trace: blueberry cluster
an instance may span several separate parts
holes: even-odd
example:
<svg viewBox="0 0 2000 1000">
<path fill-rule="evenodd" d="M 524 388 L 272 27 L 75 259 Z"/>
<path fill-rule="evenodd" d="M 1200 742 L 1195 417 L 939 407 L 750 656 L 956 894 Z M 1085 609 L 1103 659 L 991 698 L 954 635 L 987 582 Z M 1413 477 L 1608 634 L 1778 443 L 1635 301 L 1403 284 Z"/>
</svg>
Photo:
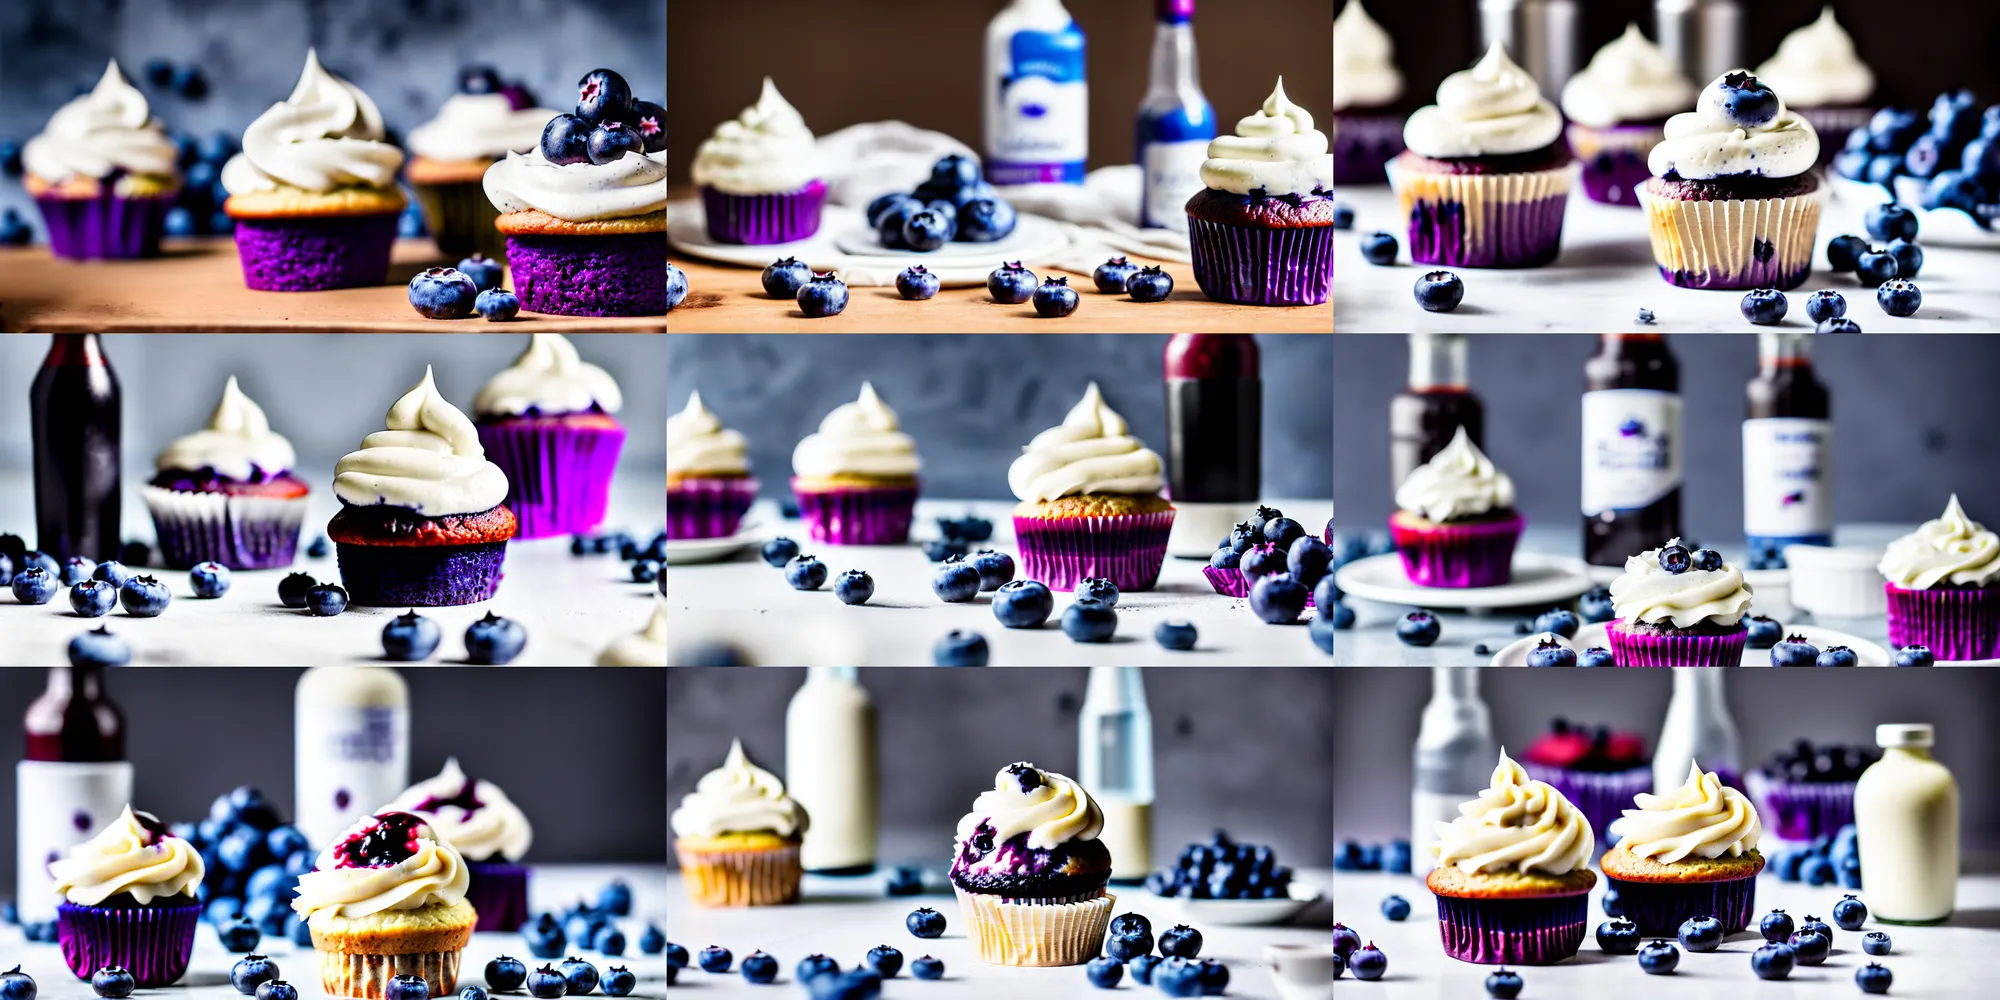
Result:
<svg viewBox="0 0 2000 1000">
<path fill-rule="evenodd" d="M 213 800 L 207 817 L 196 823 L 174 823 L 171 833 L 188 841 L 201 855 L 208 872 L 198 891 L 204 919 L 215 927 L 226 949 L 239 954 L 254 951 L 265 934 L 311 945 L 304 923 L 290 905 L 299 877 L 314 869 L 316 854 L 306 836 L 295 827 L 285 823 L 276 806 L 257 788 L 243 785 Z M 245 993 L 255 993 L 255 981 Z M 274 966 L 269 979 L 277 978 Z"/>
<path fill-rule="evenodd" d="M 1331 654 L 1334 630 L 1352 623 L 1339 621 L 1339 592 L 1331 580 L 1337 562 L 1335 550 L 1319 537 L 1308 533 L 1303 525 L 1274 508 L 1260 505 L 1250 519 L 1236 523 L 1228 537 L 1221 540 L 1208 565 L 1214 570 L 1238 572 L 1250 586 L 1249 606 L 1260 620 L 1273 624 L 1297 623 L 1310 597 L 1318 613 L 1310 631 L 1314 642 Z"/>
<path fill-rule="evenodd" d="M 952 556 L 964 557 L 971 553 L 971 545 L 989 540 L 993 532 L 993 522 L 968 513 L 964 518 L 936 518 L 940 538 L 922 543 L 921 547 L 928 559 L 933 562 L 941 562 Z"/>
<path fill-rule="evenodd" d="M 955 153 L 935 162 L 930 178 L 910 193 L 889 193 L 873 200 L 865 213 L 886 249 L 933 253 L 952 241 L 990 243 L 1006 238 L 1017 226 L 1017 211 L 982 177 L 978 161 Z"/>
<path fill-rule="evenodd" d="M 466 318 L 476 313 L 489 321 L 499 322 L 514 319 L 520 310 L 520 302 L 515 293 L 501 287 L 504 277 L 503 264 L 476 253 L 462 260 L 455 267 L 433 267 L 420 272 L 410 280 L 407 299 L 418 313 L 430 319 L 449 320 Z"/>
<path fill-rule="evenodd" d="M 802 958 L 794 968 L 794 981 L 808 989 L 815 1000 L 860 1000 L 880 996 L 883 980 L 895 978 L 904 968 L 904 955 L 897 949 L 886 944 L 870 949 L 854 969 L 844 972 L 836 960 L 818 952 Z M 744 957 L 738 969 L 745 980 L 756 985 L 774 983 L 780 968 L 777 958 L 760 950 Z M 711 945 L 701 949 L 694 961 L 707 974 L 728 974 L 735 959 L 726 947 Z M 943 962 L 926 954 L 909 963 L 912 977 L 934 981 L 944 977 Z M 677 944 L 665 943 L 669 985 L 689 963 L 688 950 Z"/>
<path fill-rule="evenodd" d="M 1156 986 L 1166 996 L 1186 997 L 1225 994 L 1231 974 L 1224 962 L 1198 958 L 1204 939 L 1199 931 L 1187 925 L 1178 925 L 1158 933 L 1158 957 L 1152 954 L 1156 941 L 1150 922 L 1142 915 L 1128 912 L 1113 919 L 1109 925 L 1102 955 L 1086 964 L 1086 978 L 1099 989 L 1115 989 L 1129 970 L 1136 984 Z"/>
<path fill-rule="evenodd" d="M 1145 889 L 1157 896 L 1190 899 L 1278 899 L 1287 897 L 1292 879 L 1292 870 L 1278 864 L 1273 850 L 1267 845 L 1233 841 L 1223 830 L 1217 830 L 1209 842 L 1186 845 L 1180 853 L 1174 866 L 1154 871 L 1145 880 Z"/>
<path fill-rule="evenodd" d="M 1093 281 L 1098 291 L 1104 294 L 1129 294 L 1133 300 L 1141 302 L 1163 301 L 1172 293 L 1173 279 L 1164 269 L 1157 267 L 1139 267 L 1130 263 L 1125 256 L 1114 256 L 1093 271 Z"/>
<path fill-rule="evenodd" d="M 555 115 L 545 127 L 540 146 L 544 158 L 557 165 L 612 163 L 628 153 L 651 154 L 666 150 L 665 111 L 661 104 L 635 99 L 627 80 L 612 70 L 600 68 L 585 75 L 577 84 L 578 100 L 573 113 Z"/>
<path fill-rule="evenodd" d="M 1409 840 L 1397 839 L 1384 843 L 1366 843 L 1347 838 L 1341 842 L 1334 856 L 1333 868 L 1342 871 L 1383 871 L 1396 874 L 1407 874 L 1411 872 L 1411 846 Z"/>
<path fill-rule="evenodd" d="M 1823 650 L 1815 646 L 1802 635 L 1793 634 L 1771 645 L 1770 661 L 1772 666 L 1782 667 L 1791 666 L 1848 667 L 1859 666 L 1858 654 L 1846 645 L 1832 645 Z"/>
<path fill-rule="evenodd" d="M 569 552 L 574 556 L 602 555 L 615 553 L 628 567 L 627 572 L 631 582 L 655 585 L 660 594 L 665 595 L 665 568 L 667 561 L 667 535 L 663 532 L 656 533 L 649 541 L 642 542 L 627 532 L 620 531 L 594 536 L 572 536 Z"/>
<path fill-rule="evenodd" d="M 1843 826 L 1831 837 L 1821 835 L 1808 844 L 1795 847 L 1779 847 L 1769 853 L 1769 867 L 1781 881 L 1798 882 L 1816 886 L 1839 884 L 1845 888 L 1862 889 L 1862 874 L 1858 852 L 1858 842 L 1855 825 L 1850 823 Z"/>
<path fill-rule="evenodd" d="M 1797 782 L 1852 782 L 1858 780 L 1860 774 L 1879 759 L 1880 755 L 1864 746 L 1832 743 L 1816 744 L 1800 738 L 1791 747 L 1774 753 L 1763 767 L 1764 771 L 1775 779 Z"/>
<path fill-rule="evenodd" d="M 1880 185 L 1892 191 L 1898 177 L 1905 177 L 1922 188 L 1916 204 L 1926 209 L 1957 209 L 1989 230 L 2000 215 L 2000 105 L 1989 106 L 1981 113 L 1970 90 L 1940 93 L 1924 116 L 1909 108 L 1887 107 L 1877 112 L 1866 127 L 1851 131 L 1831 166 L 1836 173 L 1851 180 Z"/>
<path fill-rule="evenodd" d="M 1371 941 L 1364 946 L 1358 932 L 1336 921 L 1333 928 L 1334 978 L 1338 979 L 1346 972 L 1351 971 L 1357 979 L 1368 981 L 1380 980 L 1386 973 L 1388 964 L 1387 955 Z"/>
<path fill-rule="evenodd" d="M 793 257 L 786 257 L 775 261 L 762 272 L 761 283 L 767 294 L 776 299 L 795 301 L 803 314 L 809 318 L 822 318 L 842 313 L 849 300 L 848 287 L 834 272 L 821 273 L 813 271 L 809 266 Z"/>
</svg>

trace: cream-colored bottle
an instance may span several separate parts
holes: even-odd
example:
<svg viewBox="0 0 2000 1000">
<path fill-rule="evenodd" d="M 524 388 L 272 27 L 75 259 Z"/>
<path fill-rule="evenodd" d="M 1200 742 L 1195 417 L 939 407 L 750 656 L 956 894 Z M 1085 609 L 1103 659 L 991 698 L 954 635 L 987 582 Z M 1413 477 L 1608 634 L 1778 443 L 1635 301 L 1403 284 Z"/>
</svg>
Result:
<svg viewBox="0 0 2000 1000">
<path fill-rule="evenodd" d="M 409 694 L 405 680 L 393 669 L 377 666 L 314 667 L 302 674 L 295 688 L 295 823 L 317 850 L 327 846 L 358 821 L 391 802 L 409 785 L 410 723 Z"/>
<path fill-rule="evenodd" d="M 1113 882 L 1142 883 L 1151 869 L 1151 811 L 1155 798 L 1151 715 L 1139 667 L 1091 667 L 1078 722 L 1079 762 L 1076 778 L 1099 806 L 1103 821 L 1099 839 L 1111 854 Z"/>
<path fill-rule="evenodd" d="M 1865 900 L 1873 918 L 1889 923 L 1932 924 L 1944 922 L 1953 913 L 1960 857 L 1960 799 L 1957 785 L 1949 770 L 1930 755 L 1935 733 L 1931 724 L 1878 724 L 1875 739 L 1885 754 L 1860 775 L 1853 799 Z"/>
<path fill-rule="evenodd" d="M 853 667 L 814 667 L 789 703 L 786 715 L 786 765 L 784 779 L 789 794 L 804 807 L 810 820 L 801 851 L 802 866 L 809 872 L 836 875 L 866 874 L 875 868 L 878 830 L 878 775 L 876 710 Z"/>
</svg>

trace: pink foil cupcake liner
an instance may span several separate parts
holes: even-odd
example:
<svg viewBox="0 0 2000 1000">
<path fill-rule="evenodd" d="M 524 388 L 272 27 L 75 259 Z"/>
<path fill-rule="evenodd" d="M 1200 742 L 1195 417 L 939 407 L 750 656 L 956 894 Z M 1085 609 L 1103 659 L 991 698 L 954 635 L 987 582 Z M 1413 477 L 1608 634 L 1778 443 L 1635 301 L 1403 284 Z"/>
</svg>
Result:
<svg viewBox="0 0 2000 1000">
<path fill-rule="evenodd" d="M 500 862 L 468 862 L 467 869 L 469 878 L 466 899 L 479 916 L 475 930 L 482 932 L 512 932 L 518 930 L 529 919 L 527 888 L 530 870 L 523 866 Z"/>
<path fill-rule="evenodd" d="M 1420 586 L 1455 589 L 1506 585 L 1511 578 L 1512 557 L 1525 522 L 1517 513 L 1508 519 L 1437 524 L 1417 529 L 1402 524 L 1394 516 L 1389 521 L 1390 533 L 1410 581 Z"/>
<path fill-rule="evenodd" d="M 1632 633 L 1621 629 L 1624 619 L 1615 619 L 1608 625 L 1607 630 L 1615 665 L 1621 667 L 1740 667 L 1747 642 L 1748 630 L 1740 625 L 1730 634 L 1722 636 L 1696 635 L 1672 635 Z"/>
<path fill-rule="evenodd" d="M 1212 301 L 1259 306 L 1303 306 L 1324 304 L 1330 298 L 1333 275 L 1333 231 L 1331 226 L 1284 228 L 1234 226 L 1189 216 L 1192 266 L 1199 287 Z"/>
<path fill-rule="evenodd" d="M 1053 590 L 1071 591 L 1085 578 L 1108 578 L 1122 591 L 1143 591 L 1153 588 L 1163 567 L 1174 511 L 1095 517 L 1036 518 L 1014 517 L 1013 524 L 1025 578 L 1041 581 Z"/>
<path fill-rule="evenodd" d="M 1241 599 L 1248 598 L 1252 589 L 1252 584 L 1240 569 L 1221 569 L 1211 566 L 1203 566 L 1202 574 L 1216 593 L 1224 596 Z M 1313 598 L 1309 591 L 1306 606 L 1315 607 Z"/>
<path fill-rule="evenodd" d="M 103 193 L 93 198 L 36 197 L 54 255 L 73 260 L 106 259 L 129 259 L 157 256 L 166 216 L 175 203 L 175 193 L 145 198 L 125 198 L 112 193 L 113 184 L 108 180 L 100 184 Z"/>
<path fill-rule="evenodd" d="M 733 195 L 708 186 L 701 187 L 707 230 L 711 238 L 722 243 L 742 245 L 772 245 L 808 239 L 817 233 L 828 192 L 823 181 L 814 180 L 801 190 L 783 194 Z"/>
<path fill-rule="evenodd" d="M 1746 777 L 1747 791 L 1755 803 L 1766 831 L 1776 838 L 1794 841 L 1810 841 L 1821 835 L 1832 836 L 1855 819 L 1853 800 L 1856 784 L 1852 782 L 1803 782 L 1774 778 L 1760 770 L 1753 770 Z"/>
<path fill-rule="evenodd" d="M 795 479 L 793 488 L 811 538 L 817 542 L 842 545 L 898 545 L 907 543 L 919 486 L 800 490 Z"/>
<path fill-rule="evenodd" d="M 1907 589 L 1885 581 L 1887 634 L 1892 649 L 1919 643 L 1929 648 L 1938 660 L 1974 660 L 2000 658 L 2000 586 L 1977 588 L 1938 587 L 1924 590 Z"/>
<path fill-rule="evenodd" d="M 1473 964 L 1550 965 L 1573 957 L 1582 943 L 1588 918 L 1588 894 L 1582 893 L 1565 896 L 1521 899 L 1484 899 L 1437 896 L 1439 929 L 1445 953 L 1452 958 Z"/>
<path fill-rule="evenodd" d="M 139 989 L 161 988 L 181 980 L 188 967 L 203 908 L 197 903 L 120 907 L 82 906 L 65 901 L 57 907 L 58 942 L 68 968 L 80 979 L 88 981 L 96 971 L 109 966 L 121 966 L 131 972 Z"/>
<path fill-rule="evenodd" d="M 666 531 L 669 538 L 680 539 L 724 538 L 736 533 L 743 517 L 755 500 L 759 484 L 753 477 L 734 478 L 693 478 L 679 480 L 669 487 L 667 493 L 668 518 Z"/>
<path fill-rule="evenodd" d="M 1595 772 L 1524 762 L 1523 766 L 1531 777 L 1545 782 L 1558 789 L 1575 805 L 1598 833 L 1599 850 L 1609 846 L 1605 841 L 1605 833 L 1613 821 L 1621 817 L 1623 811 L 1632 807 L 1634 794 L 1653 791 L 1653 778 L 1650 766 L 1642 766 L 1616 772 Z"/>
<path fill-rule="evenodd" d="M 1582 165 L 1581 186 L 1587 198 L 1598 203 L 1637 208 L 1639 204 L 1635 189 L 1651 177 L 1648 159 L 1651 149 L 1664 138 L 1664 128 L 1658 125 L 1622 125 L 1601 129 L 1572 124 L 1567 132 L 1570 149 Z"/>
<path fill-rule="evenodd" d="M 477 430 L 488 459 L 505 471 L 509 489 L 504 504 L 516 513 L 519 523 L 516 539 L 590 533 L 604 522 L 609 501 L 610 486 L 626 434 L 622 427 L 533 418 L 479 423 Z"/>
<path fill-rule="evenodd" d="M 1657 883 L 1623 880 L 1607 876 L 1608 887 L 1618 892 L 1624 918 L 1635 922 L 1642 936 L 1674 937 L 1685 920 L 1699 916 L 1709 916 L 1721 921 L 1725 935 L 1740 932 L 1749 926 L 1755 910 L 1755 876 L 1722 881 Z"/>
</svg>

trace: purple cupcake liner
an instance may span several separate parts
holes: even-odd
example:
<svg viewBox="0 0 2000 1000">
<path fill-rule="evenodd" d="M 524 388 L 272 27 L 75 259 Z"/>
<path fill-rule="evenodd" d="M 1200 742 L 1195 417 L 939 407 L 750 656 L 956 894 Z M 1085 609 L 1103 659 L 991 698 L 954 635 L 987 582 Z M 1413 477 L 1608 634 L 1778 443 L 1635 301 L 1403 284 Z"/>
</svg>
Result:
<svg viewBox="0 0 2000 1000">
<path fill-rule="evenodd" d="M 502 542 L 447 546 L 373 546 L 342 542 L 336 544 L 337 564 L 351 603 L 360 606 L 387 607 L 432 607 L 465 605 L 491 599 L 501 582 L 506 543 Z"/>
<path fill-rule="evenodd" d="M 1646 152 L 1628 148 L 1608 148 L 1582 160 L 1581 183 L 1586 197 L 1595 202 L 1634 208 L 1640 207 L 1634 190 L 1651 176 Z"/>
<path fill-rule="evenodd" d="M 148 485 L 145 493 L 164 563 L 170 569 L 187 569 L 209 560 L 235 570 L 256 570 L 288 567 L 294 562 L 299 534 L 308 505 L 307 497 L 287 498 L 166 489 Z"/>
<path fill-rule="evenodd" d="M 464 257 L 475 251 L 504 262 L 506 257 L 506 238 L 494 225 L 500 213 L 485 193 L 483 183 L 473 181 L 453 184 L 419 184 L 414 186 L 417 199 L 434 241 L 442 253 L 454 258 Z"/>
<path fill-rule="evenodd" d="M 1890 645 L 1897 648 L 1913 644 L 1926 645 L 1939 660 L 1976 660 L 2000 657 L 2000 586 L 1977 588 L 1942 587 L 1923 590 L 1908 589 L 1885 581 L 1887 632 Z"/>
<path fill-rule="evenodd" d="M 1418 200 L 1412 207 L 1409 223 L 1410 249 L 1413 262 L 1451 267 L 1500 268 L 1536 267 L 1550 263 L 1559 256 L 1562 226 L 1567 200 L 1567 194 L 1525 202 L 1488 203 L 1480 229 L 1485 235 L 1475 243 L 1463 202 Z"/>
<path fill-rule="evenodd" d="M 1808 842 L 1821 835 L 1832 836 L 1842 827 L 1855 821 L 1853 798 L 1856 787 L 1855 782 L 1802 782 L 1773 778 L 1760 770 L 1748 774 L 1748 792 L 1757 805 L 1759 817 L 1768 833 L 1779 839 Z"/>
<path fill-rule="evenodd" d="M 1756 877 L 1752 876 L 1723 881 L 1658 883 L 1630 881 L 1607 876 L 1608 886 L 1618 893 L 1623 917 L 1636 923 L 1642 936 L 1674 937 L 1683 922 L 1692 917 L 1709 916 L 1721 921 L 1725 935 L 1741 932 L 1749 926 L 1755 910 Z"/>
<path fill-rule="evenodd" d="M 1421 529 L 1404 526 L 1394 516 L 1389 521 L 1390 533 L 1410 581 L 1420 586 L 1457 589 L 1506 585 L 1511 578 L 1512 557 L 1525 522 L 1517 513 L 1507 519 L 1454 523 L 1438 523 Z"/>
<path fill-rule="evenodd" d="M 1335 187 L 1379 184 L 1386 183 L 1385 166 L 1404 151 L 1403 132 L 1405 121 L 1401 115 L 1346 115 L 1336 113 L 1333 142 Z"/>
<path fill-rule="evenodd" d="M 604 522 L 609 501 L 610 486 L 626 433 L 622 427 L 586 426 L 543 420 L 507 420 L 478 424 L 478 435 L 489 459 L 506 473 L 509 489 L 504 504 L 516 514 L 518 521 L 517 539 L 589 533 Z"/>
<path fill-rule="evenodd" d="M 1621 667 L 1739 667 L 1747 644 L 1747 628 L 1739 626 L 1728 635 L 1671 635 L 1630 633 L 1622 629 L 1623 619 L 1615 619 L 1606 626 L 1615 664 Z"/>
<path fill-rule="evenodd" d="M 823 208 L 828 192 L 827 185 L 816 179 L 800 190 L 783 194 L 733 195 L 705 185 L 701 190 L 708 234 L 718 242 L 739 245 L 772 245 L 807 239 L 815 235 L 820 227 Z"/>
<path fill-rule="evenodd" d="M 743 517 L 754 502 L 760 485 L 755 478 L 693 478 L 680 480 L 669 487 L 667 493 L 668 518 L 666 531 L 669 538 L 680 539 L 724 538 L 735 534 Z"/>
<path fill-rule="evenodd" d="M 100 182 L 100 194 L 93 198 L 36 197 L 49 237 L 51 249 L 55 256 L 75 260 L 104 259 L 130 259 L 157 256 L 166 218 L 177 197 L 172 194 L 141 198 L 125 198 L 112 193 L 112 181 Z"/>
<path fill-rule="evenodd" d="M 842 545 L 898 545 L 907 543 L 919 486 L 800 490 L 795 479 L 792 486 L 800 506 L 800 515 L 807 525 L 811 539 L 817 542 Z"/>
<path fill-rule="evenodd" d="M 527 867 L 501 862 L 467 862 L 469 881 L 465 899 L 474 908 L 478 916 L 476 932 L 512 932 L 518 930 L 529 918 L 527 890 L 529 871 Z"/>
<path fill-rule="evenodd" d="M 234 234 L 245 282 L 251 290 L 290 292 L 377 286 L 385 283 L 397 230 L 397 213 L 346 216 L 236 219 Z"/>
<path fill-rule="evenodd" d="M 1583 814 L 1594 830 L 1599 831 L 1599 850 L 1608 846 L 1603 838 L 1611 823 L 1620 818 L 1625 809 L 1632 808 L 1635 794 L 1653 791 L 1652 767 L 1647 765 L 1616 772 L 1595 772 L 1524 762 L 1523 766 L 1532 778 L 1546 782 L 1563 793 Z"/>
<path fill-rule="evenodd" d="M 1588 918 L 1588 893 L 1523 899 L 1484 899 L 1437 896 L 1439 928 L 1444 951 L 1451 958 L 1474 964 L 1549 965 L 1574 957 L 1582 942 Z"/>
<path fill-rule="evenodd" d="M 1280 228 L 1229 225 L 1189 216 L 1192 265 L 1199 287 L 1212 300 L 1234 304 L 1281 307 L 1319 305 L 1329 300 L 1333 278 L 1333 231 L 1331 226 Z"/>
<path fill-rule="evenodd" d="M 664 233 L 624 233 L 588 236 L 511 234 L 507 238 L 507 262 L 523 309 L 547 314 L 602 317 L 658 316 L 666 314 L 666 239 Z"/>
<path fill-rule="evenodd" d="M 96 971 L 109 966 L 122 966 L 132 974 L 139 988 L 161 988 L 179 981 L 187 971 L 203 907 L 192 901 L 185 905 L 161 904 L 127 907 L 82 906 L 65 901 L 58 905 L 57 924 L 59 945 L 67 965 L 79 979 L 88 981 Z"/>
<path fill-rule="evenodd" d="M 1240 569 L 1221 569 L 1211 566 L 1204 566 L 1201 571 L 1203 575 L 1217 594 L 1238 599 L 1248 598 L 1252 589 L 1252 584 Z M 1315 603 L 1310 591 L 1307 596 L 1306 607 L 1314 607 Z"/>
<path fill-rule="evenodd" d="M 1038 580 L 1053 590 L 1071 591 L 1085 578 L 1108 578 L 1122 591 L 1143 591 L 1153 588 L 1163 567 L 1174 512 L 1170 510 L 1155 513 L 1089 517 L 1039 518 L 1013 517 L 1013 525 L 1026 579 Z"/>
</svg>

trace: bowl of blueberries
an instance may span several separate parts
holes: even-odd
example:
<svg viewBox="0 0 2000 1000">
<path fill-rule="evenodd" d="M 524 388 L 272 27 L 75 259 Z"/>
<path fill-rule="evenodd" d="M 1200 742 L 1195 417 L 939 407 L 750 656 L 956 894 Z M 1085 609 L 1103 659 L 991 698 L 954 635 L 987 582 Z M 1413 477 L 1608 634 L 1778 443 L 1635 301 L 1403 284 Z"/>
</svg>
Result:
<svg viewBox="0 0 2000 1000">
<path fill-rule="evenodd" d="M 1971 90 L 1940 93 L 1926 111 L 1889 106 L 1878 111 L 1866 126 L 1851 131 L 1832 163 L 1833 186 L 1844 200 L 1897 202 L 1913 211 L 1927 243 L 1979 246 L 2000 244 L 2000 104 L 1980 109 Z"/>
<path fill-rule="evenodd" d="M 1153 896 L 1172 901 L 1184 923 L 1234 926 L 1286 924 L 1320 899 L 1322 894 L 1303 881 L 1294 878 L 1291 869 L 1280 864 L 1272 848 L 1266 845 L 1236 841 L 1219 829 L 1208 842 L 1190 844 L 1183 848 L 1172 866 L 1149 873 L 1143 886 Z"/>
</svg>

